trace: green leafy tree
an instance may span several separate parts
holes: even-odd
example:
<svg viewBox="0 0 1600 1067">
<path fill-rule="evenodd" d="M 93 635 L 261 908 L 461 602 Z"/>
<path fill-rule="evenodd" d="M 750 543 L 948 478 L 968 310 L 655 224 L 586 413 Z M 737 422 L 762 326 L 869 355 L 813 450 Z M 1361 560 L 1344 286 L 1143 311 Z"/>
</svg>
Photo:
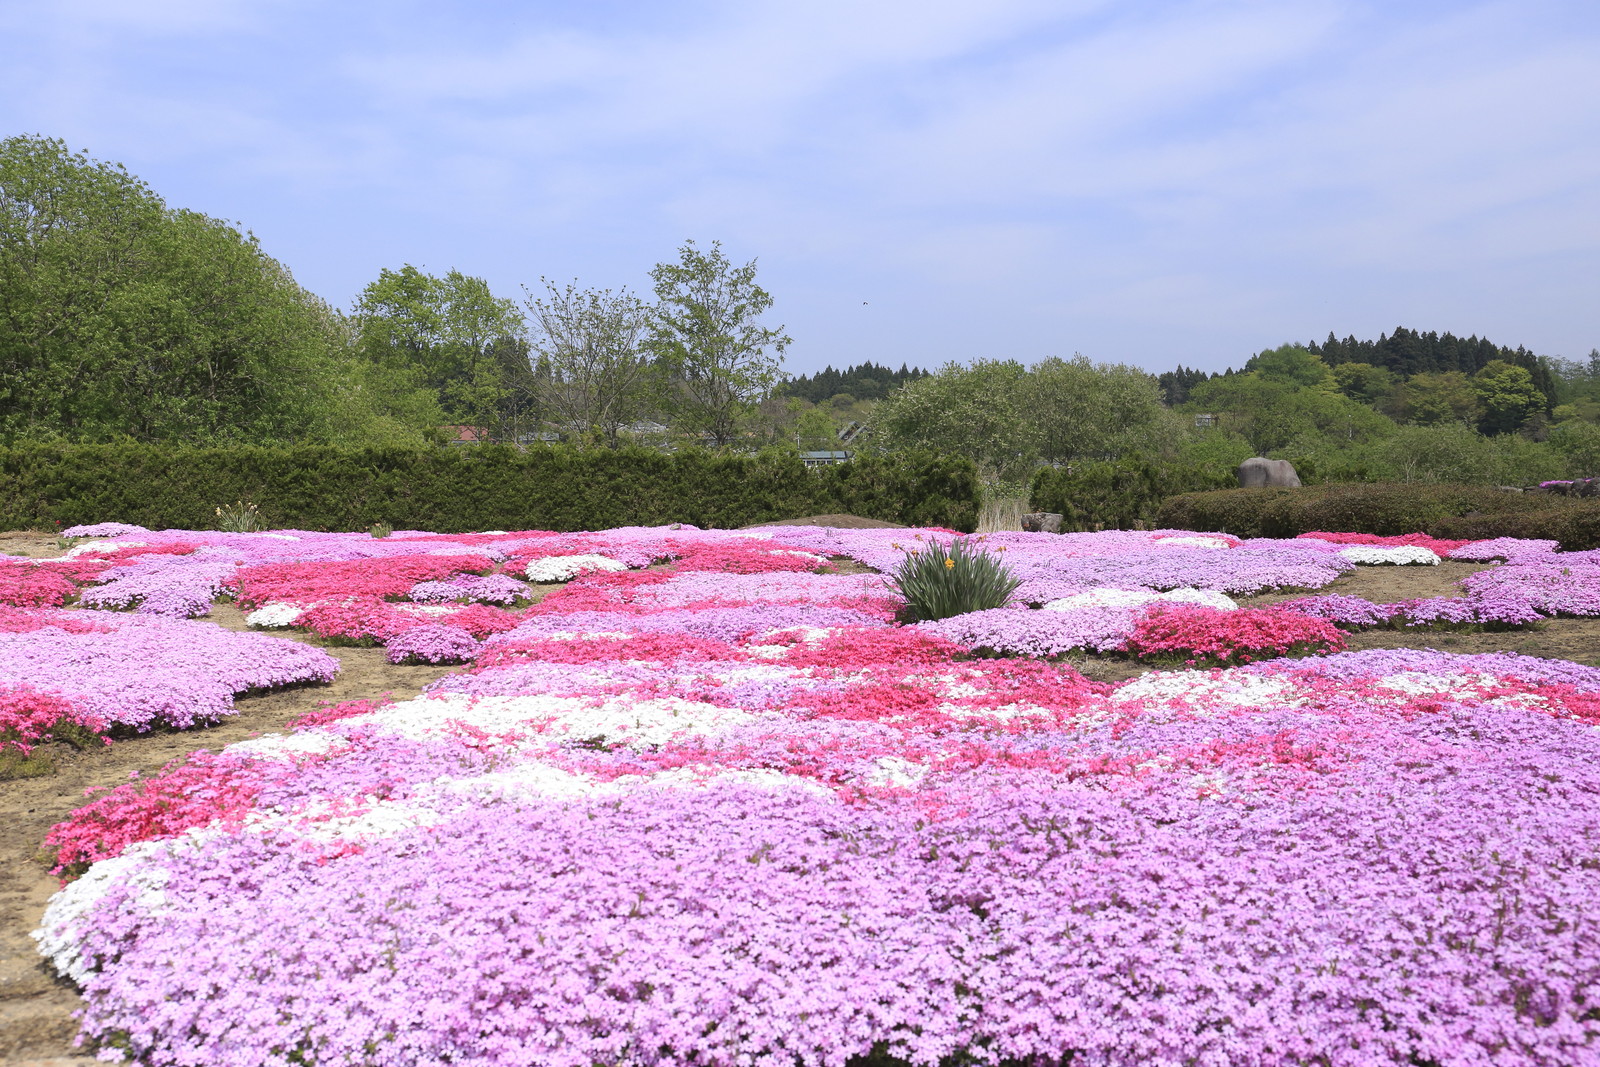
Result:
<svg viewBox="0 0 1600 1067">
<path fill-rule="evenodd" d="M 1418 425 L 1476 424 L 1481 416 L 1479 396 L 1464 373 L 1458 370 L 1439 373 L 1417 373 L 1406 379 L 1401 385 L 1398 398 L 1399 416 L 1403 421 Z"/>
<path fill-rule="evenodd" d="M 919 449 L 963 455 L 973 460 L 985 480 L 1015 487 L 1024 484 L 1040 461 L 1041 433 L 1036 420 L 1028 417 L 1030 376 L 1027 368 L 1017 361 L 977 360 L 969 365 L 949 363 L 933 374 L 902 386 L 878 405 L 872 417 L 873 440 L 887 449 Z"/>
<path fill-rule="evenodd" d="M 508 383 L 503 348 L 523 333 L 523 321 L 514 301 L 494 296 L 485 280 L 454 270 L 439 278 L 406 263 L 398 272 L 386 269 L 364 289 L 354 308 L 362 355 L 395 379 L 394 389 L 400 396 L 420 388 L 434 395 L 444 418 L 486 429 L 496 436 L 503 436 L 502 416 L 512 384 Z"/>
<path fill-rule="evenodd" d="M 21 135 L 0 141 L 0 431 L 2 439 L 268 441 L 330 437 L 344 422 L 349 385 L 347 336 L 332 309 L 297 285 L 284 266 L 264 254 L 253 236 L 195 212 L 174 210 L 123 168 L 72 152 L 59 140 Z"/>
<path fill-rule="evenodd" d="M 838 425 L 830 410 L 821 405 L 813 405 L 797 397 L 789 397 L 785 403 L 785 422 L 790 427 L 789 434 L 794 446 L 801 451 L 822 451 L 840 449 L 840 445 L 837 437 Z"/>
<path fill-rule="evenodd" d="M 1600 425 L 1582 420 L 1569 420 L 1556 425 L 1551 431 L 1549 444 L 1567 460 L 1567 474 L 1572 477 L 1600 477 Z"/>
<path fill-rule="evenodd" d="M 679 262 L 657 264 L 651 273 L 656 299 L 647 344 L 656 361 L 662 384 L 661 402 L 679 431 L 697 435 L 716 446 L 725 446 L 737 439 L 743 424 L 782 380 L 781 356 L 791 340 L 780 327 L 766 327 L 758 321 L 773 305 L 772 297 L 755 283 L 756 261 L 734 266 L 715 241 L 707 252 L 688 241 L 679 250 Z"/>
<path fill-rule="evenodd" d="M 1378 367 L 1368 363 L 1352 362 L 1338 365 L 1332 368 L 1334 383 L 1339 392 L 1350 399 L 1386 411 L 1392 406 L 1397 385 L 1394 374 L 1386 368 Z"/>
<path fill-rule="evenodd" d="M 537 385 L 544 413 L 580 442 L 597 439 L 617 449 L 623 427 L 638 420 L 648 403 L 649 358 L 642 345 L 649 318 L 647 305 L 627 291 L 580 290 L 572 283 L 561 288 L 544 278 L 545 296 L 535 297 L 530 294 L 526 305 L 535 329 L 531 352 L 541 370 Z"/>
<path fill-rule="evenodd" d="M 1181 420 L 1165 409 L 1157 379 L 1138 368 L 1119 364 L 1094 363 L 1079 354 L 1068 360 L 1051 358 L 1033 366 L 1023 402 L 1028 418 L 1037 428 L 1039 455 L 1045 462 L 1064 463 L 1081 458 L 1111 458 L 1135 449 L 1152 454 L 1171 452 L 1181 438 Z"/>
<path fill-rule="evenodd" d="M 1262 380 L 1306 388 L 1328 389 L 1333 387 L 1334 381 L 1331 368 L 1303 345 L 1286 344 L 1274 349 L 1265 350 L 1247 362 L 1245 370 L 1259 375 Z"/>
<path fill-rule="evenodd" d="M 1287 449 L 1293 443 L 1316 437 L 1355 443 L 1393 434 L 1395 424 L 1383 415 L 1330 389 L 1324 381 L 1314 386 L 1296 385 L 1294 380 L 1271 379 L 1254 372 L 1217 377 L 1193 387 L 1187 410 L 1224 414 L 1228 428 L 1244 437 L 1259 456 Z"/>
<path fill-rule="evenodd" d="M 1500 360 L 1491 360 L 1472 377 L 1471 386 L 1482 412 L 1479 422 L 1480 429 L 1485 433 L 1496 434 L 1515 432 L 1544 410 L 1546 402 L 1544 394 L 1537 388 L 1528 369 Z"/>
</svg>

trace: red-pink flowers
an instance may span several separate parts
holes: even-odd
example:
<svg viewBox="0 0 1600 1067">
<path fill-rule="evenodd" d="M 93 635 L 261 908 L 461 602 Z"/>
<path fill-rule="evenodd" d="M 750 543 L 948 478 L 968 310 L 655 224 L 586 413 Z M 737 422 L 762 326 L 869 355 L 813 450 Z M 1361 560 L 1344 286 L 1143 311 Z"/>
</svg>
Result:
<svg viewBox="0 0 1600 1067">
<path fill-rule="evenodd" d="M 1137 619 L 1126 648 L 1139 657 L 1181 656 L 1192 662 L 1211 661 L 1223 663 L 1247 662 L 1256 658 L 1342 651 L 1346 646 L 1345 634 L 1330 622 L 1298 613 L 1267 609 L 1241 609 L 1226 611 L 1196 605 L 1155 604 Z"/>
</svg>

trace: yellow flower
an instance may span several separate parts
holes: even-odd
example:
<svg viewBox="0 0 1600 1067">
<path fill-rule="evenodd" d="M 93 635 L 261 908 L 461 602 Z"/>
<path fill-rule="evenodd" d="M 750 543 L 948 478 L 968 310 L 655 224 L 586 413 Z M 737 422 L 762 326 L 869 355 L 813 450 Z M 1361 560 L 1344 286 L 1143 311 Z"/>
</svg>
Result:
<svg viewBox="0 0 1600 1067">
<path fill-rule="evenodd" d="M 946 557 L 948 558 L 945 561 L 945 566 L 948 568 L 953 568 L 955 565 L 953 558 Z"/>
</svg>

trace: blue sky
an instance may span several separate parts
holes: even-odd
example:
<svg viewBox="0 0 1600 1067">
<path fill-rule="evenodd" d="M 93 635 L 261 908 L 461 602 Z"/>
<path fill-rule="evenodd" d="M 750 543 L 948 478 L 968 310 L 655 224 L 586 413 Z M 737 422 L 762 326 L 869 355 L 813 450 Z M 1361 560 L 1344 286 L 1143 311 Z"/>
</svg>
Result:
<svg viewBox="0 0 1600 1067">
<path fill-rule="evenodd" d="M 475 3 L 460 12 L 437 4 L 211 0 L 10 0 L 0 7 L 0 134 L 41 133 L 131 169 L 171 203 L 242 223 L 310 289 L 345 309 L 384 266 L 481 274 L 505 297 L 540 278 L 648 290 L 648 271 L 689 237 L 758 263 L 796 373 L 868 359 L 933 367 L 952 360 L 1086 355 L 1097 361 L 1219 369 L 1286 340 L 1377 335 L 1398 325 L 1471 334 L 1572 359 L 1600 345 L 1600 4 L 1591 0 L 1098 3 L 1087 0 Z"/>
</svg>

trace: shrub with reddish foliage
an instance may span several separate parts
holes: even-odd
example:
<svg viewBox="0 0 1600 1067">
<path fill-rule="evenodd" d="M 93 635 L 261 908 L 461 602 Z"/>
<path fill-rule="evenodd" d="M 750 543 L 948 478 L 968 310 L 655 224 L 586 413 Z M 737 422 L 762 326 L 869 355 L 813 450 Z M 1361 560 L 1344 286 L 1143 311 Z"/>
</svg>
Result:
<svg viewBox="0 0 1600 1067">
<path fill-rule="evenodd" d="M 1345 635 L 1333 623 L 1295 612 L 1266 609 L 1242 609 L 1227 611 L 1197 605 L 1161 604 L 1148 609 L 1137 621 L 1126 646 L 1128 651 L 1141 657 L 1181 656 L 1190 661 L 1245 662 L 1264 656 L 1306 655 L 1342 651 L 1346 646 Z"/>
</svg>

